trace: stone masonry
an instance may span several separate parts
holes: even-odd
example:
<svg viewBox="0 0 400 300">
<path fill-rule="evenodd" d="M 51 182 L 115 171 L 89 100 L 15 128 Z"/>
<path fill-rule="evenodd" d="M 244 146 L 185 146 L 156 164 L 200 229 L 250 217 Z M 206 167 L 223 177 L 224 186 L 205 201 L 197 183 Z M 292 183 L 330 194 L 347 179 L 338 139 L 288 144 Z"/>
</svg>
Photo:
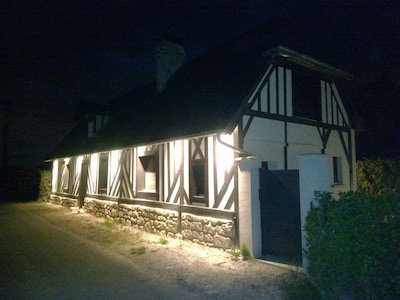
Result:
<svg viewBox="0 0 400 300">
<path fill-rule="evenodd" d="M 68 207 L 73 207 L 78 205 L 78 203 L 77 199 L 75 199 L 68 197 L 61 196 L 55 195 L 51 195 L 50 198 L 50 203 L 51 203 Z"/>
<path fill-rule="evenodd" d="M 182 213 L 181 220 L 179 218 L 179 212 L 171 210 L 136 205 L 124 204 L 120 204 L 110 201 L 106 201 L 90 200 L 86 199 L 84 207 L 87 212 L 93 215 L 104 218 L 113 220 L 122 224 L 133 227 L 137 229 L 167 237 L 180 238 L 211 247 L 227 249 L 231 248 L 233 244 L 234 230 L 234 225 L 232 220 L 220 219 L 195 215 L 186 213 Z"/>
</svg>

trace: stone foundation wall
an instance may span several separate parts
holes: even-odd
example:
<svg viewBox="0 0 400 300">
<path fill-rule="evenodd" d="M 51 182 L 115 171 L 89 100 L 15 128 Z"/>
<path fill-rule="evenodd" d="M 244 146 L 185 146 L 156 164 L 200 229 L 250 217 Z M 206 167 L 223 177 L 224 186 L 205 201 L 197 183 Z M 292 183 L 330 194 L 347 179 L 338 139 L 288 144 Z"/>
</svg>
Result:
<svg viewBox="0 0 400 300">
<path fill-rule="evenodd" d="M 192 214 L 182 213 L 182 235 L 183 239 L 190 240 L 194 242 L 212 247 L 227 249 L 231 248 L 233 244 L 234 232 L 233 220 L 218 219 L 201 216 L 197 216 Z"/>
<path fill-rule="evenodd" d="M 89 213 L 96 216 L 113 220 L 140 230 L 169 237 L 180 238 L 211 247 L 229 249 L 233 245 L 234 233 L 234 225 L 232 220 L 219 219 L 195 215 L 182 212 L 181 221 L 179 217 L 179 212 L 171 210 L 141 206 L 139 205 L 118 204 L 114 202 L 93 200 L 85 200 L 84 209 Z"/>
<path fill-rule="evenodd" d="M 78 200 L 73 198 L 62 196 L 54 195 L 50 195 L 49 202 L 54 204 L 70 207 L 78 206 Z"/>
</svg>

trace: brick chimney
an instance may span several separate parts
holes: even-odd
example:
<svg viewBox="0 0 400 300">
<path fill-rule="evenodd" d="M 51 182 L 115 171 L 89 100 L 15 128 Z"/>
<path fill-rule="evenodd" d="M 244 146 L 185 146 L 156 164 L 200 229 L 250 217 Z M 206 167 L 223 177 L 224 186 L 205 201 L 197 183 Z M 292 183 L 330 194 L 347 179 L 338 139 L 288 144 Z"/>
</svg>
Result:
<svg viewBox="0 0 400 300">
<path fill-rule="evenodd" d="M 157 45 L 155 50 L 156 62 L 156 71 L 157 89 L 157 93 L 161 92 L 166 88 L 167 82 L 185 61 L 185 52 L 180 40 L 176 37 L 170 34 L 166 34 Z"/>
</svg>

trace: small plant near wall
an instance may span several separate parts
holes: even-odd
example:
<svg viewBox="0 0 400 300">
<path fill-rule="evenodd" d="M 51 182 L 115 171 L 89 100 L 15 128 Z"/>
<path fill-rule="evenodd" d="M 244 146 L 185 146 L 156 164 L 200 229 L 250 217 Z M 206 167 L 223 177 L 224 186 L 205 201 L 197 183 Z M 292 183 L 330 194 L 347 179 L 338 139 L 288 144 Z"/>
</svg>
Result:
<svg viewBox="0 0 400 300">
<path fill-rule="evenodd" d="M 168 240 L 164 237 L 160 237 L 159 242 L 158 240 L 158 244 L 165 245 L 169 244 L 168 243 Z"/>
<path fill-rule="evenodd" d="M 250 250 L 246 243 L 244 242 L 242 242 L 240 246 L 240 252 L 242 256 L 243 260 L 248 260 L 251 256 Z"/>
<path fill-rule="evenodd" d="M 116 226 L 114 222 L 110 220 L 104 220 L 103 224 L 102 225 L 107 228 L 111 229 L 115 227 Z"/>
<path fill-rule="evenodd" d="M 238 260 L 238 259 L 240 255 L 240 249 L 234 246 L 232 247 L 230 252 L 234 260 Z"/>
<path fill-rule="evenodd" d="M 131 254 L 134 255 L 141 255 L 146 253 L 146 247 L 142 246 L 137 246 L 139 247 L 133 247 L 131 250 Z"/>
</svg>

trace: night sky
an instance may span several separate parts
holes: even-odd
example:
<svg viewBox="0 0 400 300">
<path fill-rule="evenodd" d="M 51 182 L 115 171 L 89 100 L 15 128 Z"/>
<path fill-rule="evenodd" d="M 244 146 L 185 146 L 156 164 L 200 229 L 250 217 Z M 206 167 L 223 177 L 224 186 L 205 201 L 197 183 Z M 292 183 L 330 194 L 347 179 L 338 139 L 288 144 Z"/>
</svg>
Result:
<svg viewBox="0 0 400 300">
<path fill-rule="evenodd" d="M 0 124 L 3 131 L 5 112 L 5 103 L 10 103 L 9 136 L 9 164 L 36 167 L 75 124 L 73 118 L 75 106 L 81 101 L 86 101 L 103 103 L 128 92 L 134 88 L 153 79 L 155 75 L 154 46 L 164 32 L 170 32 L 183 38 L 188 60 L 217 45 L 274 17 L 294 18 L 300 22 L 310 24 L 309 28 L 318 28 L 327 37 L 335 39 L 337 53 L 342 53 L 344 66 L 339 67 L 357 76 L 358 89 L 355 107 L 367 130 L 359 135 L 359 156 L 400 156 L 400 53 L 400 1 L 311 1 L 217 1 L 139 1 L 127 0 L 99 1 L 13 1 L 7 4 L 0 4 Z M 0 143 L 3 144 L 3 134 Z"/>
</svg>

